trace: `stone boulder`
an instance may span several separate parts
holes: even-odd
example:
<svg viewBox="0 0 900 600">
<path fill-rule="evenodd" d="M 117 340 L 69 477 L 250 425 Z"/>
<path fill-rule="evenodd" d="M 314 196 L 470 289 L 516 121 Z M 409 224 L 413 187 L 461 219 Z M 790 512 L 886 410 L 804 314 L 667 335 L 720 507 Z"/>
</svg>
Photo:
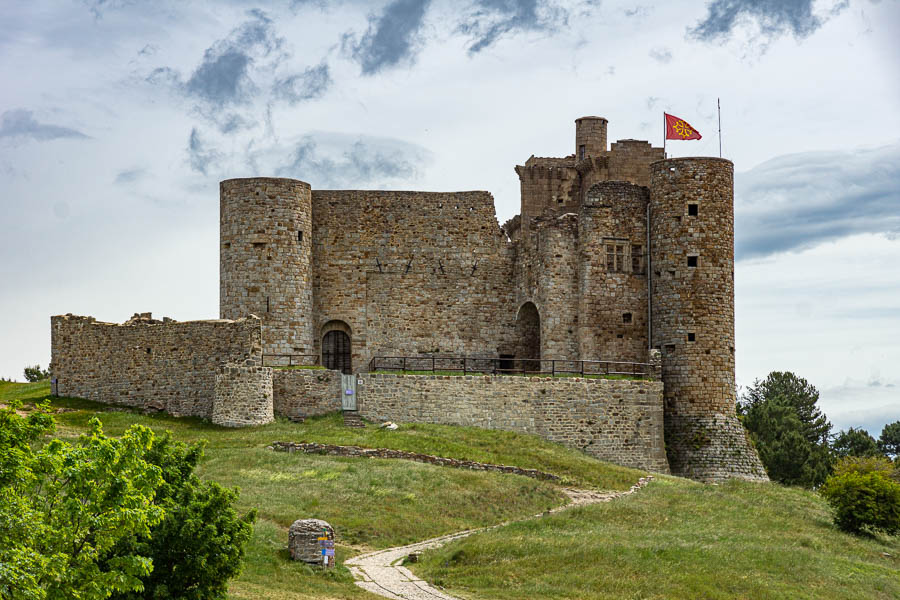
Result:
<svg viewBox="0 0 900 600">
<path fill-rule="evenodd" d="M 301 519 L 295 521 L 289 529 L 288 547 L 292 560 L 310 563 L 322 564 L 322 545 L 318 539 L 320 537 L 325 537 L 334 542 L 334 529 L 327 521 L 316 519 Z"/>
</svg>

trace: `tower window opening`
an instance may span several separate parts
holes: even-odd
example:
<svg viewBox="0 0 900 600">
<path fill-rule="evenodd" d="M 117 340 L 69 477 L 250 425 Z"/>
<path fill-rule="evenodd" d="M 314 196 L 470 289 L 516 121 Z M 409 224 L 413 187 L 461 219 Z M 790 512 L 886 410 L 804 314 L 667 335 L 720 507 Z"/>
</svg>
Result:
<svg viewBox="0 0 900 600">
<path fill-rule="evenodd" d="M 688 256 L 687 259 L 687 266 L 690 267 L 697 267 L 698 265 L 698 256 Z"/>
<path fill-rule="evenodd" d="M 579 160 L 584 160 L 585 158 L 586 153 L 586 149 L 585 145 L 580 145 L 579 148 Z"/>
<path fill-rule="evenodd" d="M 695 333 L 693 332 L 689 332 L 687 335 L 687 341 L 690 342 L 694 342 L 696 338 Z"/>
<path fill-rule="evenodd" d="M 632 323 L 632 313 L 628 312 L 627 313 L 623 313 L 623 323 L 627 324 Z"/>
<path fill-rule="evenodd" d="M 252 244 L 254 248 L 264 248 L 266 244 L 263 242 L 253 242 L 253 244 Z"/>
<path fill-rule="evenodd" d="M 303 239 L 303 233 L 302 231 L 298 231 L 298 242 L 301 243 L 302 243 Z"/>
<path fill-rule="evenodd" d="M 625 245 L 617 243 L 613 244 L 608 243 L 606 246 L 606 264 L 608 272 L 625 272 Z"/>
<path fill-rule="evenodd" d="M 643 254 L 641 245 L 631 245 L 631 269 L 633 273 L 638 274 L 643 273 Z"/>
<path fill-rule="evenodd" d="M 698 216 L 698 212 L 699 208 L 698 204 L 694 203 L 690 203 L 689 205 L 688 203 L 688 215 L 691 216 Z"/>
</svg>

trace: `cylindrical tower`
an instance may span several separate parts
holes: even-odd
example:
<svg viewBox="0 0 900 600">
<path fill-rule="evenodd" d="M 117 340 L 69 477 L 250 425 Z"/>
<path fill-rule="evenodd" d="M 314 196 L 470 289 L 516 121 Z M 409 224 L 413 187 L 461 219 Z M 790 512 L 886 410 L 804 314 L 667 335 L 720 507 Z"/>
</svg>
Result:
<svg viewBox="0 0 900 600">
<path fill-rule="evenodd" d="M 588 157 L 599 157 L 606 153 L 607 145 L 607 119 L 595 116 L 585 116 L 575 120 L 576 128 L 576 145 L 575 154 L 576 160 L 581 160 Z"/>
<path fill-rule="evenodd" d="M 766 480 L 766 474 L 735 413 L 734 306 L 734 244 L 733 163 L 717 158 L 679 158 L 654 162 L 651 166 L 651 207 L 650 212 L 652 345 L 662 351 L 665 404 L 665 433 L 669 463 L 673 473 L 701 480 L 718 480 L 730 477 Z"/>
<path fill-rule="evenodd" d="M 226 319 L 235 319 L 254 314 L 261 318 L 263 350 L 264 354 L 314 354 L 314 327 L 313 323 L 311 245 L 312 231 L 311 190 L 309 184 L 298 180 L 262 177 L 224 180 L 220 184 L 220 317 Z"/>
</svg>

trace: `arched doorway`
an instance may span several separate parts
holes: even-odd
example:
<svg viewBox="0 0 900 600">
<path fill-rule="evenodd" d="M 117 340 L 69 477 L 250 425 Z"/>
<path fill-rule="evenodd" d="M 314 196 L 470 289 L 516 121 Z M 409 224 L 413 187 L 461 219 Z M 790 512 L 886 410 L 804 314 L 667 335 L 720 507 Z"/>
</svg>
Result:
<svg viewBox="0 0 900 600">
<path fill-rule="evenodd" d="M 517 342 L 516 359 L 529 359 L 521 361 L 522 367 L 527 371 L 540 371 L 541 345 L 541 337 L 540 316 L 536 306 L 533 302 L 527 302 L 519 308 L 516 321 L 516 334 Z"/>
<path fill-rule="evenodd" d="M 330 321 L 323 327 L 322 348 L 322 365 L 328 369 L 338 370 L 345 374 L 352 374 L 352 354 L 350 328 L 343 321 Z"/>
</svg>

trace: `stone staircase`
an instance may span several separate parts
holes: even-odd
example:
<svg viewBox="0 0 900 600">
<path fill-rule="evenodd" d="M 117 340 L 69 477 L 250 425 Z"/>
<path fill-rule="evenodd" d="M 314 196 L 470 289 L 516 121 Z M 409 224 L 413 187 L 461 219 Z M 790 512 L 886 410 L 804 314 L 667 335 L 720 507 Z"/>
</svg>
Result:
<svg viewBox="0 0 900 600">
<path fill-rule="evenodd" d="M 343 417 L 345 427 L 362 428 L 366 426 L 362 419 L 359 415 L 358 411 L 352 410 L 343 410 Z"/>
</svg>

